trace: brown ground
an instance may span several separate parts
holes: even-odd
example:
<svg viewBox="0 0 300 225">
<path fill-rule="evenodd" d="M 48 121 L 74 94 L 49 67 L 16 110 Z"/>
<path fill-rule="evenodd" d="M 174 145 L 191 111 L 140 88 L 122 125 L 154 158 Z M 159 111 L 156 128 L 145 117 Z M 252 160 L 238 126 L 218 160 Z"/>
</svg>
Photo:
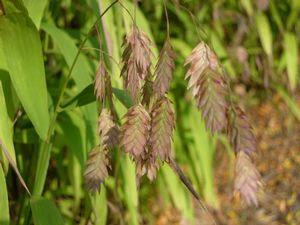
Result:
<svg viewBox="0 0 300 225">
<path fill-rule="evenodd" d="M 254 107 L 249 111 L 251 120 L 255 128 L 255 132 L 258 139 L 258 155 L 255 161 L 257 166 L 263 177 L 265 184 L 264 190 L 265 194 L 261 196 L 260 200 L 261 204 L 257 209 L 242 207 L 240 203 L 232 200 L 232 182 L 228 176 L 228 157 L 223 157 L 223 161 L 217 169 L 216 179 L 221 204 L 222 205 L 220 223 L 228 225 L 300 225 L 300 123 L 291 114 L 285 103 L 281 100 L 279 96 L 274 96 L 270 101 Z M 221 177 L 225 179 L 217 179 Z"/>
<path fill-rule="evenodd" d="M 255 162 L 262 176 L 265 183 L 264 194 L 260 195 L 260 206 L 257 208 L 246 208 L 240 201 L 233 197 L 233 165 L 230 161 L 228 154 L 224 151 L 218 151 L 217 158 L 218 165 L 217 165 L 215 177 L 221 207 L 220 211 L 215 214 L 219 225 L 300 225 L 300 123 L 292 115 L 288 107 L 278 95 L 275 96 L 261 104 L 248 108 L 247 106 L 247 111 L 253 124 L 254 130 L 258 140 L 258 153 Z M 187 223 L 180 222 L 180 216 L 177 210 L 170 209 L 163 212 L 161 216 L 157 219 L 156 225 L 169 225 L 174 224 L 182 225 Z"/>
</svg>

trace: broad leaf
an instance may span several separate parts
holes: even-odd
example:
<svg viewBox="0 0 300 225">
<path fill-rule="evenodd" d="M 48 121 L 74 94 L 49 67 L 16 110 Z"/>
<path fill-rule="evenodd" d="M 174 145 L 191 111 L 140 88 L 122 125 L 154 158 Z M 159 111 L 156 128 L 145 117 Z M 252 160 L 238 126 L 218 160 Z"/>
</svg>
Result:
<svg viewBox="0 0 300 225">
<path fill-rule="evenodd" d="M 285 33 L 284 38 L 284 44 L 285 52 L 287 67 L 288 76 L 290 84 L 291 89 L 293 90 L 296 88 L 298 77 L 298 47 L 297 40 L 295 35 L 291 33 Z"/>
<path fill-rule="evenodd" d="M 13 142 L 13 125 L 11 120 L 9 117 L 7 110 L 6 103 L 3 90 L 2 83 L 0 79 L 0 82 L 0 129 L 0 141 L 6 148 L 13 161 L 16 162 L 15 157 L 15 152 Z M 7 162 L 5 159 L 5 166 L 7 170 Z M 0 153 L 0 155 L 2 155 L 2 150 Z M 0 145 L 0 150 L 1 150 L 1 146 Z"/>
<path fill-rule="evenodd" d="M 33 197 L 30 201 L 34 224 L 37 225 L 62 225 L 65 223 L 64 222 L 61 215 L 59 211 L 53 202 L 44 198 L 40 197 Z"/>
<path fill-rule="evenodd" d="M 29 15 L 34 23 L 35 23 L 36 27 L 39 29 L 41 21 L 44 11 L 45 8 L 47 3 L 47 0 L 24 0 L 24 3 L 28 11 Z"/>
<path fill-rule="evenodd" d="M 59 122 L 59 130 L 58 130 L 63 136 L 65 143 L 69 148 L 71 150 L 72 154 L 76 156 L 82 168 L 84 167 L 84 163 L 86 158 L 86 129 L 84 121 L 82 119 L 82 115 L 80 111 L 71 111 L 63 114 Z"/>
<path fill-rule="evenodd" d="M 9 225 L 9 206 L 7 190 L 5 178 L 4 172 L 1 166 L 0 164 L 0 166 L 0 203 L 0 225 Z"/>
<path fill-rule="evenodd" d="M 0 17 L 0 37 L 3 44 L 3 50 L 6 61 L 8 71 L 11 77 L 12 82 L 18 96 L 28 116 L 32 122 L 37 132 L 41 138 L 45 140 L 46 138 L 49 125 L 49 116 L 47 100 L 47 92 L 43 60 L 42 49 L 38 31 L 32 21 L 26 15 L 19 13 L 15 13 Z"/>
<path fill-rule="evenodd" d="M 272 52 L 273 47 L 272 40 L 272 34 L 268 18 L 262 13 L 258 13 L 255 18 L 259 36 L 261 42 L 264 50 L 266 54 L 267 54 L 269 58 L 272 58 L 273 50 Z"/>
<path fill-rule="evenodd" d="M 68 100 L 63 104 L 62 105 L 62 110 L 71 109 L 71 108 L 83 106 L 91 103 L 96 101 L 96 99 L 94 93 L 94 86 L 95 85 L 91 84 L 88 86 L 79 93 L 79 94 L 72 98 Z M 120 89 L 114 88 L 113 89 L 113 93 L 117 98 L 126 108 L 130 108 L 133 104 L 132 100 L 128 93 L 125 91 Z"/>
</svg>

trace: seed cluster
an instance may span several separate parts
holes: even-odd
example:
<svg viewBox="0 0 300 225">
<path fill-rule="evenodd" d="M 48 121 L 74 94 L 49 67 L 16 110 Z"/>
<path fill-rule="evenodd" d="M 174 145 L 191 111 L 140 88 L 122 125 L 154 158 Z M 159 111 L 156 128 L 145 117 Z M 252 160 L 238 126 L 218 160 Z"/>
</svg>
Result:
<svg viewBox="0 0 300 225">
<path fill-rule="evenodd" d="M 93 191 L 97 190 L 104 179 L 108 176 L 109 162 L 108 151 L 118 146 L 133 159 L 136 165 L 136 173 L 139 178 L 145 175 L 152 181 L 155 177 L 161 163 L 165 162 L 177 168 L 172 157 L 172 143 L 175 126 L 175 114 L 168 95 L 175 67 L 175 54 L 168 36 L 159 55 L 154 74 L 150 72 L 152 54 L 150 48 L 151 43 L 147 35 L 134 26 L 126 37 L 123 45 L 124 49 L 122 56 L 123 67 L 121 73 L 124 83 L 124 87 L 130 95 L 134 103 L 125 115 L 120 130 L 116 123 L 117 119 L 111 112 L 113 104 L 111 83 L 103 61 L 100 62 L 95 81 L 95 95 L 103 107 L 98 122 L 98 131 L 101 142 L 89 155 L 85 177 L 88 188 Z M 226 131 L 231 144 L 237 156 L 236 165 L 235 192 L 240 193 L 248 205 L 258 205 L 258 200 L 256 195 L 261 185 L 261 178 L 252 161 L 253 155 L 256 149 L 255 137 L 252 131 L 251 125 L 243 111 L 231 101 L 229 79 L 222 69 L 215 53 L 204 42 L 200 42 L 186 59 L 185 66 L 190 66 L 185 77 L 188 81 L 188 89 L 190 89 L 208 130 L 214 134 Z M 109 102 L 108 106 L 104 102 Z M 183 175 L 180 170 L 181 178 Z"/>
</svg>

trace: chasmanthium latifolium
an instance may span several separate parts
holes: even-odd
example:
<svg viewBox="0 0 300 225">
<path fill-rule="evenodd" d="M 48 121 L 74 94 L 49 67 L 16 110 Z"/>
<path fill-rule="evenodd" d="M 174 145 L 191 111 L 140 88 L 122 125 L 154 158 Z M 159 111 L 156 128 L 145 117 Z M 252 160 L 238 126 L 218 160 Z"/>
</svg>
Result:
<svg viewBox="0 0 300 225">
<path fill-rule="evenodd" d="M 113 102 L 110 79 L 103 60 L 100 61 L 95 81 L 95 94 L 102 107 L 99 117 L 98 128 L 101 142 L 89 155 L 85 177 L 88 188 L 92 191 L 98 190 L 102 182 L 108 175 L 108 169 L 110 168 L 109 153 L 113 148 L 117 146 L 132 158 L 136 165 L 137 178 L 146 175 L 151 181 L 156 178 L 157 171 L 163 162 L 168 163 L 175 171 L 179 169 L 172 156 L 172 150 L 173 132 L 175 128 L 175 113 L 171 102 L 168 97 L 168 93 L 173 76 L 173 72 L 175 68 L 175 54 L 168 36 L 159 55 L 153 76 L 150 71 L 152 54 L 150 48 L 151 42 L 147 35 L 134 25 L 131 31 L 126 35 L 123 45 L 124 50 L 122 56 L 123 67 L 121 73 L 125 90 L 129 93 L 133 101 L 133 105 L 124 116 L 123 124 L 112 113 Z M 236 163 L 235 192 L 240 193 L 247 204 L 252 205 L 258 205 L 257 193 L 261 185 L 261 178 L 253 163 L 253 154 L 256 149 L 255 137 L 246 115 L 239 107 L 232 102 L 229 80 L 215 54 L 206 43 L 200 42 L 186 59 L 185 64 L 188 68 L 186 76 L 188 83 L 187 89 L 190 89 L 207 128 L 212 134 L 226 132 L 237 157 Z M 176 173 L 197 199 L 197 195 L 180 170 Z M 117 123 L 121 123 L 120 132 Z"/>
</svg>

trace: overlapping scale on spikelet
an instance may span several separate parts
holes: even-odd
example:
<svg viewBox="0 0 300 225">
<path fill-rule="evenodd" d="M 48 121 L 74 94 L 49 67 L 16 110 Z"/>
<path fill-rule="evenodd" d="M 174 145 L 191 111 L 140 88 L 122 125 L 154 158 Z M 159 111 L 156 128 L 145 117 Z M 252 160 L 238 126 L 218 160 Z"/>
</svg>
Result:
<svg viewBox="0 0 300 225">
<path fill-rule="evenodd" d="M 254 153 L 256 149 L 256 142 L 254 134 L 253 134 L 251 125 L 245 113 L 239 107 L 235 107 L 235 108 L 232 114 L 228 116 L 229 118 L 228 135 L 232 146 L 237 156 L 235 168 L 235 183 L 234 188 L 236 193 L 240 193 L 245 202 L 249 205 L 258 205 L 257 194 L 262 183 L 260 175 L 252 161 L 251 157 Z"/>
<path fill-rule="evenodd" d="M 98 119 L 98 133 L 100 137 L 101 145 L 104 149 L 110 149 L 115 147 L 118 146 L 119 142 L 119 129 L 117 125 L 116 125 L 114 121 L 111 113 L 109 109 L 103 108 L 100 115 Z"/>
<path fill-rule="evenodd" d="M 150 144 L 152 153 L 155 157 L 159 156 L 162 161 L 167 161 L 171 155 L 171 147 L 172 143 L 173 131 L 175 127 L 175 117 L 171 102 L 167 97 L 163 97 L 157 101 L 154 105 L 151 112 L 151 116 L 152 120 L 151 123 Z"/>
<path fill-rule="evenodd" d="M 104 100 L 105 96 L 105 88 L 106 84 L 105 80 L 106 80 L 107 73 L 104 62 L 101 60 L 100 60 L 98 68 L 96 74 L 94 84 L 94 93 L 96 97 L 97 100 L 101 102 Z"/>
<path fill-rule="evenodd" d="M 123 146 L 125 152 L 129 154 L 133 159 L 137 160 L 141 159 L 145 157 L 147 153 L 147 142 L 149 137 L 151 122 L 151 118 L 146 110 L 141 104 L 137 104 L 129 109 L 125 116 L 125 122 L 121 129 L 121 146 Z"/>
<path fill-rule="evenodd" d="M 169 89 L 171 81 L 173 76 L 173 72 L 175 68 L 175 64 L 174 61 L 176 56 L 170 43 L 168 39 L 164 45 L 160 53 L 158 62 L 157 63 L 155 73 L 156 77 L 154 81 L 153 88 L 155 94 L 159 97 L 164 96 L 165 94 Z"/>
<path fill-rule="evenodd" d="M 230 142 L 236 153 L 242 151 L 246 153 L 250 156 L 251 154 L 255 152 L 256 148 L 256 139 L 253 133 L 251 124 L 250 123 L 246 115 L 242 109 L 236 106 L 235 111 L 235 115 L 230 117 L 229 120 L 229 127 L 228 129 Z"/>
<path fill-rule="evenodd" d="M 121 73 L 124 80 L 124 85 L 126 90 L 128 90 L 132 98 L 137 102 L 139 92 L 142 86 L 142 82 L 147 75 L 151 64 L 151 52 L 150 47 L 151 43 L 150 39 L 146 35 L 146 34 L 140 31 L 135 27 L 133 27 L 132 31 L 126 36 L 124 44 L 125 48 L 122 57 L 123 67 Z"/>
<path fill-rule="evenodd" d="M 192 93 L 196 100 L 198 108 L 202 111 L 202 115 L 206 125 L 206 128 L 210 130 L 214 133 L 223 130 L 227 123 L 226 120 L 226 113 L 228 106 L 226 99 L 227 91 L 227 87 L 224 75 L 220 71 L 216 55 L 213 53 L 205 43 L 201 42 L 192 52 L 190 56 L 185 60 L 185 65 L 190 65 L 190 66 L 185 78 L 189 80 L 188 85 L 188 89 L 192 89 Z"/>
<path fill-rule="evenodd" d="M 147 175 L 148 179 L 151 181 L 153 181 L 156 177 L 157 171 L 159 168 L 159 164 L 157 160 L 157 157 L 153 156 L 154 155 L 150 153 L 145 159 L 141 159 L 136 161 L 136 169 L 137 177 L 141 177 L 145 175 Z"/>
<path fill-rule="evenodd" d="M 97 192 L 95 191 L 99 190 L 101 184 L 104 180 L 104 179 L 108 177 L 109 160 L 107 154 L 107 152 L 103 151 L 100 146 L 97 146 L 90 152 L 86 163 L 86 167 L 84 175 L 86 186 L 88 190 L 92 192 Z"/>
<path fill-rule="evenodd" d="M 235 168 L 235 182 L 234 187 L 235 193 L 240 193 L 246 204 L 250 206 L 253 205 L 258 206 L 258 202 L 257 195 L 260 188 L 262 186 L 261 177 L 255 166 L 252 162 L 250 156 L 245 153 L 244 151 L 240 151 L 237 155 L 236 163 Z"/>
</svg>

